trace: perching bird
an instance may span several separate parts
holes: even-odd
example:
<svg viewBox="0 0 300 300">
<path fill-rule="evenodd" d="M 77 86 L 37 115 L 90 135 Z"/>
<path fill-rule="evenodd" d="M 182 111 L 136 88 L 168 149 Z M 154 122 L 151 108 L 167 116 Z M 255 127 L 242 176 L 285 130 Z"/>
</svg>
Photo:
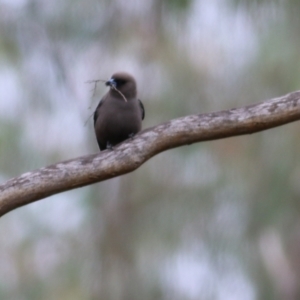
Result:
<svg viewBox="0 0 300 300">
<path fill-rule="evenodd" d="M 94 113 L 94 127 L 97 140 L 100 150 L 110 149 L 115 145 L 131 137 L 141 130 L 142 121 L 145 115 L 144 107 L 141 101 L 137 97 L 137 92 L 136 81 L 130 74 L 123 72 L 119 72 L 112 75 L 111 79 L 104 83 L 111 88 L 103 97 L 100 101 Z"/>
</svg>

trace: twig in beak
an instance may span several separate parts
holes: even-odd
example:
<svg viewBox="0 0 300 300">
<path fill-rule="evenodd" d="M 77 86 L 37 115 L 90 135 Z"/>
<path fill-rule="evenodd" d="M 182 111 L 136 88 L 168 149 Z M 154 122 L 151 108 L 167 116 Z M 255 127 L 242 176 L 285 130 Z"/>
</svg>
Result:
<svg viewBox="0 0 300 300">
<path fill-rule="evenodd" d="M 106 80 L 97 79 L 99 80 L 91 80 L 84 82 L 89 84 L 94 83 L 94 86 L 92 90 L 93 92 L 92 97 L 94 97 L 96 92 L 97 84 L 99 82 L 106 82 Z M 92 113 L 87 119 L 84 124 L 84 126 L 86 126 L 89 120 L 93 115 L 95 113 Z M 91 109 L 91 105 L 92 106 L 91 104 L 88 108 L 89 109 Z"/>
<path fill-rule="evenodd" d="M 128 102 L 126 98 L 123 94 L 123 93 L 120 92 L 116 87 L 112 85 L 111 87 L 119 93 L 123 98 L 125 102 Z"/>
<path fill-rule="evenodd" d="M 86 126 L 89 120 L 94 114 L 94 111 L 87 119 L 84 124 L 84 126 Z"/>
<path fill-rule="evenodd" d="M 95 96 L 96 89 L 97 87 L 97 83 L 100 82 L 106 82 L 106 80 L 103 80 L 99 79 L 97 80 L 91 80 L 84 82 L 86 83 L 90 83 L 88 84 L 94 83 L 94 87 L 92 91 L 93 91 L 92 97 Z"/>
</svg>

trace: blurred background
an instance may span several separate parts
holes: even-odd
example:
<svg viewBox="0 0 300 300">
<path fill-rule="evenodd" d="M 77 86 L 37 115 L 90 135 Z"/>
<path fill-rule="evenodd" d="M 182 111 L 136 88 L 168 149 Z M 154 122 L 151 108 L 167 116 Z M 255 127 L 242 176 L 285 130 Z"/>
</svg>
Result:
<svg viewBox="0 0 300 300">
<path fill-rule="evenodd" d="M 144 300 L 203 300 L 300 299 L 300 123 L 295 123 L 253 135 L 195 144 L 168 151 L 153 158 L 132 174 L 83 188 L 59 194 L 11 212 L 0 219 L 0 299 L 29 300 L 77 300 L 81 299 Z M 128 71 L 137 78 L 139 94 L 146 108 L 145 128 L 185 115 L 222 110 L 255 103 L 299 89 L 300 75 L 300 2 L 296 0 L 147 0 L 100 0 L 0 0 L 0 175 L 1 183 L 24 172 L 65 160 L 98 152 L 91 115 L 101 97 L 108 89 L 100 83 L 94 96 L 88 80 L 107 79 L 116 71 Z"/>
</svg>

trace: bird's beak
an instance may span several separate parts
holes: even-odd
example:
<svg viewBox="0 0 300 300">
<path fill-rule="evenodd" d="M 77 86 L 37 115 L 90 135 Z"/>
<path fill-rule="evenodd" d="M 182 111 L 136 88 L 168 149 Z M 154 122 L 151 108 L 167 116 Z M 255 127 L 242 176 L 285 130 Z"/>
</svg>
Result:
<svg viewBox="0 0 300 300">
<path fill-rule="evenodd" d="M 116 87 L 116 81 L 112 78 L 104 83 L 106 84 L 104 85 L 112 87 L 112 85 L 115 89 Z"/>
</svg>

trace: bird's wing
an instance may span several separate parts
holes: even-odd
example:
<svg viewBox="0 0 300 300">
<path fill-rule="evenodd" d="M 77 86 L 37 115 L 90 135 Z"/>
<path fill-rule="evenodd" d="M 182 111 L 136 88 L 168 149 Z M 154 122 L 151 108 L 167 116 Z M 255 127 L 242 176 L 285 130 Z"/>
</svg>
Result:
<svg viewBox="0 0 300 300">
<path fill-rule="evenodd" d="M 138 99 L 139 104 L 141 109 L 142 117 L 142 121 L 144 119 L 145 115 L 145 111 L 144 106 L 140 99 Z"/>
<path fill-rule="evenodd" d="M 99 114 L 99 109 L 101 106 L 103 102 L 103 98 L 102 98 L 99 103 L 95 111 L 93 116 L 94 124 L 94 126 L 96 122 Z"/>
</svg>

